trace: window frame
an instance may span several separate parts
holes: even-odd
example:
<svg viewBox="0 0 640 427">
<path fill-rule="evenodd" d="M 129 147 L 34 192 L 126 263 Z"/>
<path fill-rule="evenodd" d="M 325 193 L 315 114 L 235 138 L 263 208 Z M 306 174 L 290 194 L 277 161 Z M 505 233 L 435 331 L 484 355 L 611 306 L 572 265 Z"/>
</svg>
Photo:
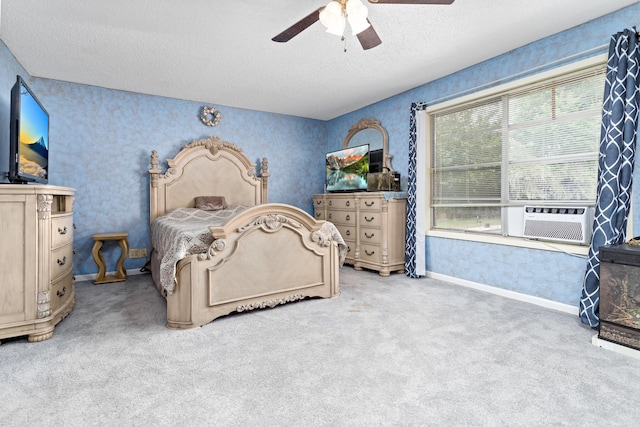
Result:
<svg viewBox="0 0 640 427">
<path fill-rule="evenodd" d="M 534 74 L 486 89 L 482 89 L 470 94 L 459 96 L 429 105 L 425 111 L 425 143 L 427 148 L 425 152 L 425 163 L 427 167 L 425 173 L 426 185 L 424 190 L 426 197 L 425 216 L 426 236 L 504 245 L 552 251 L 564 252 L 573 255 L 584 256 L 588 255 L 588 246 L 575 245 L 573 244 L 532 240 L 521 237 L 484 233 L 461 230 L 433 229 L 433 214 L 431 202 L 433 196 L 432 191 L 432 133 L 432 114 L 454 108 L 459 105 L 479 102 L 506 93 L 516 91 L 525 86 L 538 84 L 545 80 L 560 77 L 599 65 L 604 65 L 607 61 L 607 54 L 601 54 L 586 59 L 545 71 Z M 628 223 L 628 230 L 633 230 L 631 219 Z"/>
</svg>

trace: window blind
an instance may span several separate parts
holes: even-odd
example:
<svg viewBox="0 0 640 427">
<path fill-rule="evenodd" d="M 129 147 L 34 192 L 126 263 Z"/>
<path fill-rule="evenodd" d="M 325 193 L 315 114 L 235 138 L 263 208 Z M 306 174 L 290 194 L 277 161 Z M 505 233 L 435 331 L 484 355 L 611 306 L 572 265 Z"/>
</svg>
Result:
<svg viewBox="0 0 640 427">
<path fill-rule="evenodd" d="M 431 113 L 431 151 L 432 155 L 431 190 L 434 225 L 450 228 L 468 228 L 473 222 L 481 225 L 493 232 L 500 222 L 500 206 L 521 205 L 534 201 L 595 203 L 600 119 L 606 64 L 600 65 L 536 83 L 518 87 L 490 97 Z"/>
</svg>

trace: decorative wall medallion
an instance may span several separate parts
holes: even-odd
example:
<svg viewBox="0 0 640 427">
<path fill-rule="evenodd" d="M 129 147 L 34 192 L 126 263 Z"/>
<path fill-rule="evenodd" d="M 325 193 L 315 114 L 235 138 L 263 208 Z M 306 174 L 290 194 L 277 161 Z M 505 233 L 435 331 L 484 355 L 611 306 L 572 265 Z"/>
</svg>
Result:
<svg viewBox="0 0 640 427">
<path fill-rule="evenodd" d="M 205 107 L 207 106 L 201 108 L 200 118 L 202 122 L 206 125 L 211 127 L 215 126 L 220 123 L 221 118 L 221 114 L 216 108 L 212 107 Z"/>
</svg>

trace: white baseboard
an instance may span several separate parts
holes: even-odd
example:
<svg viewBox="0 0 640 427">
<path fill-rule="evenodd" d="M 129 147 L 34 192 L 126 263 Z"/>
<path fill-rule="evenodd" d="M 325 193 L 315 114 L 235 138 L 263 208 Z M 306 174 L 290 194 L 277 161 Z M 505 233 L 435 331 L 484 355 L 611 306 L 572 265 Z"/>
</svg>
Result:
<svg viewBox="0 0 640 427">
<path fill-rule="evenodd" d="M 482 284 L 438 273 L 427 272 L 427 277 L 429 277 L 462 286 L 501 296 L 512 299 L 529 303 L 562 312 L 577 316 L 579 315 L 578 307 L 546 299 L 525 294 L 505 289 Z"/>
<path fill-rule="evenodd" d="M 76 275 L 75 277 L 75 281 L 77 282 L 84 281 L 94 281 L 97 276 L 97 273 L 93 274 Z M 136 269 L 126 270 L 127 277 L 128 276 L 142 274 L 147 274 L 145 273 L 140 271 L 140 267 Z M 106 275 L 114 275 L 117 273 L 114 271 L 110 272 L 107 272 Z"/>
<path fill-rule="evenodd" d="M 595 334 L 592 338 L 592 344 L 601 348 L 625 355 L 640 360 L 640 351 L 621 345 L 611 342 L 604 340 L 598 338 L 598 334 Z"/>
</svg>

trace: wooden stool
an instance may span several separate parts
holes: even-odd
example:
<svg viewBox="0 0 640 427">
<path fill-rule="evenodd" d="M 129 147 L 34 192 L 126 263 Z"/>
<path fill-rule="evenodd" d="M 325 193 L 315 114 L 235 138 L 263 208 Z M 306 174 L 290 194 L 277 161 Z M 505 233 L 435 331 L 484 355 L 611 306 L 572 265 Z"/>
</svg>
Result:
<svg viewBox="0 0 640 427">
<path fill-rule="evenodd" d="M 128 253 L 128 240 L 127 242 L 128 233 L 124 232 L 118 233 L 102 233 L 93 235 L 94 244 L 92 252 L 93 258 L 97 265 L 99 270 L 95 280 L 95 284 L 125 281 L 126 279 L 126 271 L 124 268 L 124 262 Z M 118 241 L 121 251 L 121 255 L 118 261 L 117 266 L 116 274 L 112 275 L 106 276 L 106 265 L 101 251 L 104 241 Z"/>
</svg>

